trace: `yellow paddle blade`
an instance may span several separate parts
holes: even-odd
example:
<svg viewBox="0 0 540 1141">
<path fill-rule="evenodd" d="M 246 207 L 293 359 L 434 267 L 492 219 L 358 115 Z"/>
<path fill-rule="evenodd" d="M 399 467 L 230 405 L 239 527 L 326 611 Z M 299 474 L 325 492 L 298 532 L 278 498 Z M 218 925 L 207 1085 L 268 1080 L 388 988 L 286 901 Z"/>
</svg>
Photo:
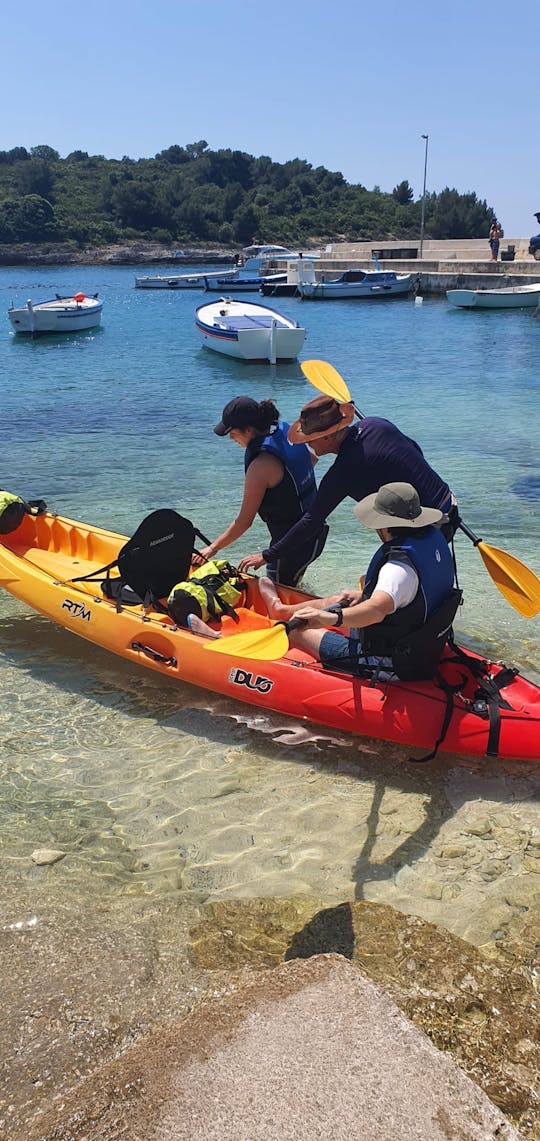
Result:
<svg viewBox="0 0 540 1141">
<path fill-rule="evenodd" d="M 530 618 L 534 617 L 540 612 L 540 581 L 532 571 L 515 557 L 502 550 L 488 545 L 483 542 L 477 542 L 477 546 L 487 570 L 496 586 L 513 608 L 525 617 Z"/>
<path fill-rule="evenodd" d="M 301 363 L 301 369 L 308 380 L 321 392 L 341 402 L 351 402 L 352 399 L 348 388 L 344 380 L 333 366 L 323 360 L 308 360 Z"/>
<path fill-rule="evenodd" d="M 226 636 L 209 642 L 205 647 L 208 651 L 228 656 L 243 657 L 253 660 L 268 661 L 276 660 L 284 656 L 290 647 L 287 632 L 282 622 L 276 625 L 235 635 Z"/>
</svg>

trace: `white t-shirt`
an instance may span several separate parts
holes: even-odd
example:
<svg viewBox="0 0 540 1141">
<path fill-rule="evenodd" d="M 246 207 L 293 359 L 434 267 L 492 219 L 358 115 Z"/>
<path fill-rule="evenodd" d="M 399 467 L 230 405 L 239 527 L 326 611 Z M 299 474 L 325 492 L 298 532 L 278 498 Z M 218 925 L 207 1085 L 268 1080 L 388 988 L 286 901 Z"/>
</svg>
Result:
<svg viewBox="0 0 540 1141">
<path fill-rule="evenodd" d="M 394 612 L 409 605 L 414 599 L 418 590 L 419 580 L 417 572 L 409 563 L 400 561 L 394 558 L 384 564 L 379 573 L 375 589 L 384 591 L 394 600 Z"/>
</svg>

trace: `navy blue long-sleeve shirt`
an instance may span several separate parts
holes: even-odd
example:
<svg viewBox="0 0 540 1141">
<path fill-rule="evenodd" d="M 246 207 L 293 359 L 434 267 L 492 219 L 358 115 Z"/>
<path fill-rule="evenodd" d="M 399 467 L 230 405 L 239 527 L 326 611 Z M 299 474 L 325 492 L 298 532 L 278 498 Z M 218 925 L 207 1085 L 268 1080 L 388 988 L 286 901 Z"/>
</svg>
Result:
<svg viewBox="0 0 540 1141">
<path fill-rule="evenodd" d="M 382 485 L 394 482 L 409 482 L 417 490 L 422 506 L 448 510 L 451 495 L 449 487 L 426 461 L 418 444 L 386 419 L 370 416 L 350 427 L 333 464 L 321 480 L 316 497 L 311 507 L 293 527 L 278 541 L 262 552 L 265 562 L 278 559 L 319 531 L 325 520 L 346 497 L 359 501 L 367 495 L 377 492 Z"/>
</svg>

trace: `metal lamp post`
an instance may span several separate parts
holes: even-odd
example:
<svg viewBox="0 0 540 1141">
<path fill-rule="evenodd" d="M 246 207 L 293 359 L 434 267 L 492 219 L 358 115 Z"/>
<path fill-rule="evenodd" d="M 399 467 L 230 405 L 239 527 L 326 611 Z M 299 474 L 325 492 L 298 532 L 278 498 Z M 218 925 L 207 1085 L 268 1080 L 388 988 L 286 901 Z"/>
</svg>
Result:
<svg viewBox="0 0 540 1141">
<path fill-rule="evenodd" d="M 421 138 L 425 140 L 425 151 L 424 174 L 422 200 L 421 215 L 420 238 L 420 257 L 422 260 L 423 254 L 424 228 L 425 216 L 425 204 L 426 186 L 427 164 L 429 134 L 422 134 Z"/>
</svg>

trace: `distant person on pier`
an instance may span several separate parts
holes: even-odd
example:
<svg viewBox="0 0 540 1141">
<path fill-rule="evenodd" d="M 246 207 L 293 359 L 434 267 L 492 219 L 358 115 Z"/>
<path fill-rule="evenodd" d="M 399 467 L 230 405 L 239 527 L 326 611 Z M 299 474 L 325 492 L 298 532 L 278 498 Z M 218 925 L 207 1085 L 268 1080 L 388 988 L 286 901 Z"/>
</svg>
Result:
<svg viewBox="0 0 540 1141">
<path fill-rule="evenodd" d="M 492 221 L 489 234 L 489 243 L 492 255 L 491 260 L 496 262 L 498 259 L 500 239 L 503 237 L 503 231 L 498 221 L 495 217 Z"/>
</svg>

